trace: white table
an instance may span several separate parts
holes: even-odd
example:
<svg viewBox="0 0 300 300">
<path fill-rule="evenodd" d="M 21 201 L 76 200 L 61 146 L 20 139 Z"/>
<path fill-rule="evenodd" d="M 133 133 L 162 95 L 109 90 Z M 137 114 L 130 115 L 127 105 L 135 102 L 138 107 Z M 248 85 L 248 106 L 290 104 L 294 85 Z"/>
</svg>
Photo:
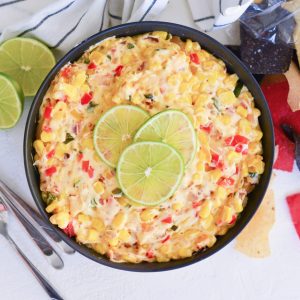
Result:
<svg viewBox="0 0 300 300">
<path fill-rule="evenodd" d="M 59 291 L 65 299 L 80 300 L 85 299 L 92 300 L 96 299 L 115 300 L 128 299 L 132 300 L 169 299 L 194 299 L 217 300 L 221 299 L 240 300 L 293 300 L 300 299 L 300 242 L 293 227 L 286 202 L 285 196 L 294 192 L 300 192 L 300 173 L 295 168 L 293 173 L 277 172 L 274 182 L 274 187 L 276 198 L 276 222 L 270 235 L 271 241 L 272 255 L 265 259 L 251 259 L 233 249 L 234 241 L 218 253 L 198 264 L 172 271 L 148 274 L 142 273 L 134 273 L 116 270 L 99 265 L 78 254 L 70 256 L 64 255 L 65 268 L 60 271 L 55 270 L 49 266 L 36 247 L 28 238 L 27 234 L 17 221 L 11 219 L 10 226 L 11 234 L 34 263 Z M 0 300 L 36 300 L 47 299 L 46 295 L 35 279 L 3 238 L 0 236 Z M 16 127 L 10 130 L 0 132 L 0 177 L 30 204 L 34 205 L 26 181 L 23 164 L 23 133 L 28 112 L 31 101 L 27 100 L 22 118 Z M 171 21 L 193 26 L 190 13 L 184 1 L 173 0 L 165 13 L 160 16 L 160 20 Z"/>
</svg>

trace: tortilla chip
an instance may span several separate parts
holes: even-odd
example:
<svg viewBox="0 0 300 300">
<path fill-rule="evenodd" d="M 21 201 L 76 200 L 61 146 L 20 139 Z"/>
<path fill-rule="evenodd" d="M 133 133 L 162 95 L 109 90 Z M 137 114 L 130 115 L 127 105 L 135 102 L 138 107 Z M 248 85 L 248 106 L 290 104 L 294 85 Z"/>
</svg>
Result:
<svg viewBox="0 0 300 300">
<path fill-rule="evenodd" d="M 294 194 L 287 197 L 287 201 L 292 219 L 294 225 L 297 233 L 300 239 L 300 193 L 296 194 Z"/>
<path fill-rule="evenodd" d="M 293 112 L 300 110 L 300 73 L 299 69 L 293 61 L 290 66 L 288 71 L 285 74 L 286 77 L 288 81 L 289 86 L 289 90 L 288 97 L 287 101 L 290 107 Z"/>
<path fill-rule="evenodd" d="M 275 222 L 275 211 L 274 194 L 273 190 L 269 188 L 259 208 L 256 213 L 252 219 L 249 223 L 236 239 L 235 249 L 244 254 L 250 257 L 259 258 L 263 258 L 271 255 L 271 251 L 269 241 L 269 234 Z"/>
</svg>

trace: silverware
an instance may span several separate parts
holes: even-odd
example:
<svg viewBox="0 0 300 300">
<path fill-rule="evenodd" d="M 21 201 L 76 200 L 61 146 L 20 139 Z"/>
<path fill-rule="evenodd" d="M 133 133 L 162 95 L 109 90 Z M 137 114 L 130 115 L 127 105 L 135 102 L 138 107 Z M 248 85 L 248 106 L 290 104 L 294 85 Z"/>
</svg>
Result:
<svg viewBox="0 0 300 300">
<path fill-rule="evenodd" d="M 31 237 L 32 239 L 45 256 L 47 260 L 54 268 L 58 269 L 62 269 L 64 265 L 64 264 L 61 258 L 55 250 L 51 245 L 31 223 L 27 221 L 25 217 L 16 209 L 8 204 L 5 196 L 0 192 L 0 201 L 10 208 L 22 224 Z"/>
<path fill-rule="evenodd" d="M 0 180 L 0 191 L 5 197 L 7 205 L 13 209 L 18 210 L 20 214 L 30 222 L 34 227 L 39 228 L 39 226 L 49 235 L 52 240 L 56 242 L 65 253 L 70 254 L 74 254 L 75 252 L 70 246 L 66 244 L 52 228 L 41 218 L 39 214 L 20 197 L 15 193 L 5 184 Z"/>
<path fill-rule="evenodd" d="M 0 198 L 0 234 L 4 236 L 18 253 L 20 256 L 31 270 L 35 276 L 36 278 L 47 293 L 51 299 L 62 300 L 64 300 L 63 299 L 47 280 L 31 262 L 22 251 L 10 236 L 7 229 L 7 225 L 8 215 L 6 207 L 4 203 L 3 203 Z"/>
</svg>

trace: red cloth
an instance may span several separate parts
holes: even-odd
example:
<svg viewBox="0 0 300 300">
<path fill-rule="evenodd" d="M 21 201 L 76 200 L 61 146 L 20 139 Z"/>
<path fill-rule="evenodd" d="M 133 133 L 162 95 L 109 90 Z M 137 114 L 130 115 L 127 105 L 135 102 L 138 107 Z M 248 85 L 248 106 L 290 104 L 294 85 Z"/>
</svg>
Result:
<svg viewBox="0 0 300 300">
<path fill-rule="evenodd" d="M 300 239 L 300 193 L 296 194 L 294 194 L 287 197 L 287 201 L 292 219 L 293 222 L 297 233 Z"/>
</svg>

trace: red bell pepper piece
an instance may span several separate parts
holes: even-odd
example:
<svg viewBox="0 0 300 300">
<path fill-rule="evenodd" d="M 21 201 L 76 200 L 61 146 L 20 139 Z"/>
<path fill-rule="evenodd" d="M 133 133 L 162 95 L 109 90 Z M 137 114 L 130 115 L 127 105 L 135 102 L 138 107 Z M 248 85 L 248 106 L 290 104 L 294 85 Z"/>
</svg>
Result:
<svg viewBox="0 0 300 300">
<path fill-rule="evenodd" d="M 225 139 L 225 144 L 228 146 L 233 146 L 233 147 L 239 144 L 248 144 L 249 142 L 249 141 L 246 137 L 239 135 L 234 135 L 236 136 L 232 136 Z"/>
<path fill-rule="evenodd" d="M 88 172 L 89 168 L 89 161 L 82 161 L 82 169 L 84 172 Z"/>
<path fill-rule="evenodd" d="M 152 250 L 150 249 L 146 252 L 146 256 L 150 259 L 154 258 L 154 254 Z"/>
<path fill-rule="evenodd" d="M 71 221 L 67 226 L 67 227 L 63 229 L 63 230 L 66 235 L 70 237 L 74 237 L 75 235 L 74 226 L 73 228 L 73 224 Z"/>
<path fill-rule="evenodd" d="M 119 67 L 118 65 L 114 71 L 114 76 L 117 77 L 121 75 L 122 69 L 125 67 L 123 65 L 119 65 Z"/>
<path fill-rule="evenodd" d="M 81 152 L 79 152 L 77 158 L 78 161 L 81 161 L 83 157 L 83 153 Z"/>
<path fill-rule="evenodd" d="M 168 235 L 160 242 L 164 243 L 166 242 L 170 239 L 170 235 Z"/>
<path fill-rule="evenodd" d="M 235 182 L 233 178 L 230 178 L 222 177 L 218 180 L 217 184 L 220 186 L 226 187 L 228 186 L 232 186 L 234 183 Z"/>
<path fill-rule="evenodd" d="M 45 175 L 48 176 L 52 176 L 57 170 L 55 166 L 53 166 L 49 167 L 49 168 L 45 170 Z"/>
<path fill-rule="evenodd" d="M 92 62 L 88 65 L 88 69 L 92 70 L 90 69 L 96 69 L 97 65 L 93 62 Z"/>
<path fill-rule="evenodd" d="M 235 223 L 237 219 L 237 216 L 235 215 L 233 215 L 231 221 L 230 220 L 229 225 L 231 225 Z"/>
<path fill-rule="evenodd" d="M 172 216 L 169 216 L 163 219 L 162 220 L 161 222 L 166 223 L 172 223 Z"/>
<path fill-rule="evenodd" d="M 43 126 L 43 131 L 47 132 L 48 133 L 52 131 L 52 129 L 48 126 Z"/>
<path fill-rule="evenodd" d="M 50 152 L 45 156 L 49 159 L 53 157 L 55 153 L 55 149 L 54 149 L 50 151 Z"/>
<path fill-rule="evenodd" d="M 238 144 L 235 146 L 235 151 L 239 153 L 245 154 L 245 156 L 248 152 L 248 144 L 240 144 L 242 143 Z"/>
<path fill-rule="evenodd" d="M 65 67 L 61 72 L 61 76 L 64 78 L 68 79 L 70 77 L 71 73 L 71 67 Z"/>
<path fill-rule="evenodd" d="M 44 112 L 44 118 L 46 119 L 50 119 L 51 117 L 52 107 L 50 104 L 46 106 Z"/>
<path fill-rule="evenodd" d="M 93 92 L 88 92 L 90 93 L 85 93 L 81 98 L 81 104 L 84 105 L 88 104 L 92 99 L 93 97 Z"/>
<path fill-rule="evenodd" d="M 90 178 L 92 178 L 94 174 L 94 168 L 91 166 L 89 166 L 88 170 L 88 174 Z"/>
<path fill-rule="evenodd" d="M 207 125 L 200 125 L 200 129 L 201 129 L 207 132 L 208 133 L 210 133 L 212 129 L 212 124 L 211 123 Z"/>
<path fill-rule="evenodd" d="M 198 53 L 190 53 L 190 59 L 193 63 L 198 64 L 200 64 L 200 60 L 197 54 Z"/>
</svg>

